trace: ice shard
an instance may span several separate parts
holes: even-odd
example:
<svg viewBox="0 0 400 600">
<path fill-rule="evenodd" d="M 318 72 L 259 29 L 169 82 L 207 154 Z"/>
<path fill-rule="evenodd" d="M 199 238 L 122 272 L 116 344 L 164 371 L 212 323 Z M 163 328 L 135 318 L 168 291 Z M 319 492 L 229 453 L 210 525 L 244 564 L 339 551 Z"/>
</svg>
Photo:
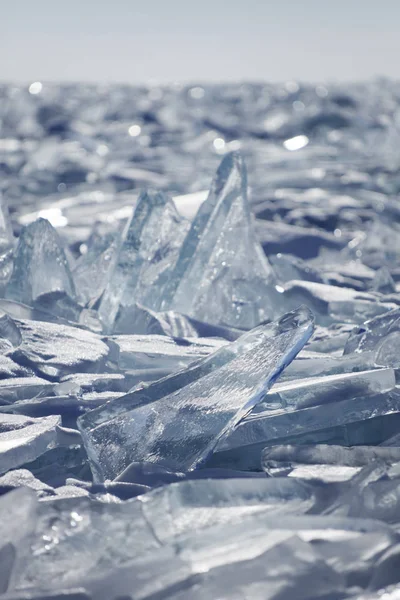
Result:
<svg viewBox="0 0 400 600">
<path fill-rule="evenodd" d="M 116 400 L 99 409 L 81 417 L 78 423 L 95 475 L 100 479 L 113 479 L 133 461 L 161 463 L 170 468 L 183 471 L 194 469 L 200 465 L 211 452 L 220 438 L 234 429 L 241 419 L 261 400 L 282 371 L 293 359 L 310 337 L 313 329 L 313 320 L 310 311 L 303 306 L 295 311 L 288 313 L 272 324 L 259 327 L 241 338 L 194 365 L 192 370 L 182 371 L 176 375 L 153 384 L 155 393 L 151 399 L 152 387 L 144 388 L 141 394 L 147 404 L 139 404 L 139 394 Z"/>
<path fill-rule="evenodd" d="M 247 197 L 247 180 L 245 168 L 242 158 L 236 154 L 229 154 L 223 159 L 212 184 L 208 198 L 201 206 L 181 247 L 175 267 L 164 290 L 161 309 L 173 309 L 201 320 L 217 324 L 224 324 L 246 329 L 250 329 L 276 313 L 270 299 L 274 291 L 272 284 L 273 274 L 269 263 L 255 237 L 252 226 L 252 218 Z"/>
<path fill-rule="evenodd" d="M 126 225 L 120 240 L 114 266 L 100 303 L 99 314 L 106 331 L 111 332 L 116 321 L 130 318 L 129 314 L 134 311 L 136 302 L 152 309 L 158 309 L 157 300 L 163 289 L 168 274 L 173 266 L 179 245 L 185 234 L 186 221 L 179 216 L 172 201 L 163 194 L 156 192 L 142 192 L 133 211 L 131 218 Z"/>
<path fill-rule="evenodd" d="M 76 296 L 72 277 L 62 244 L 57 232 L 47 220 L 41 218 L 25 227 L 21 232 L 15 254 L 13 273 L 6 289 L 6 297 L 31 306 L 36 303 L 46 302 L 51 298 L 67 297 L 72 299 Z"/>
</svg>

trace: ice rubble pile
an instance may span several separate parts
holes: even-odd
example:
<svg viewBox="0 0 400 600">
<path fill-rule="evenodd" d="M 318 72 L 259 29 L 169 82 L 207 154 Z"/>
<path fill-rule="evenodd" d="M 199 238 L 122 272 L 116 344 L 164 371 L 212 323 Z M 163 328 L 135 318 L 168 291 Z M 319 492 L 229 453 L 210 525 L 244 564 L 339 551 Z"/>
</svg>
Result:
<svg viewBox="0 0 400 600">
<path fill-rule="evenodd" d="M 399 170 L 399 89 L 388 81 L 350 89 L 303 86 L 290 82 L 283 87 L 241 86 L 150 89 L 32 86 L 28 90 L 2 85 L 0 161 L 2 199 L 0 230 L 0 600 L 251 599 L 315 599 L 394 600 L 400 597 L 400 393 L 397 383 L 400 369 Z M 207 194 L 202 191 L 219 154 L 224 155 Z M 250 200 L 243 154 L 250 168 Z"/>
</svg>

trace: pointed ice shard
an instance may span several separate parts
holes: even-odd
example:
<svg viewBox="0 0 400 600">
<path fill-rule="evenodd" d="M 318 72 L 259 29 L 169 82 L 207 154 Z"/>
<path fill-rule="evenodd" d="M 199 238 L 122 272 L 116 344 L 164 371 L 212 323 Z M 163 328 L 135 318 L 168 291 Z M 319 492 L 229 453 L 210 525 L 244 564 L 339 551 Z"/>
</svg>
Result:
<svg viewBox="0 0 400 600">
<path fill-rule="evenodd" d="M 117 318 L 125 319 L 124 312 L 134 311 L 136 303 L 140 303 L 151 309 L 157 309 L 168 274 L 174 264 L 178 250 L 186 231 L 185 225 L 187 222 L 179 216 L 172 201 L 163 194 L 154 192 L 143 192 L 140 196 L 134 209 L 131 219 L 127 224 L 121 238 L 114 267 L 100 304 L 99 313 L 107 332 L 111 332 Z"/>
<path fill-rule="evenodd" d="M 274 292 L 271 288 L 272 270 L 260 246 L 256 241 L 252 226 L 252 218 L 247 198 L 247 181 L 244 163 L 238 154 L 227 154 L 223 160 L 213 181 L 208 199 L 202 204 L 181 247 L 178 260 L 165 288 L 161 308 L 175 310 L 210 323 L 230 325 L 245 329 L 250 329 L 274 314 L 268 296 Z"/>
<path fill-rule="evenodd" d="M 236 341 L 174 376 L 159 381 L 143 389 L 111 402 L 104 407 L 82 416 L 79 420 L 79 426 L 96 476 L 100 479 L 114 479 L 133 461 L 162 463 L 169 468 L 186 471 L 196 468 L 212 451 L 221 436 L 233 430 L 237 424 L 253 406 L 262 400 L 269 388 L 283 370 L 293 359 L 310 337 L 313 329 L 312 315 L 305 306 L 285 315 L 277 322 L 257 328 Z"/>
<path fill-rule="evenodd" d="M 62 244 L 57 232 L 47 220 L 41 218 L 25 227 L 21 232 L 15 254 L 13 273 L 6 289 L 6 297 L 26 304 L 31 305 L 51 297 L 67 297 L 73 299 L 75 295 L 74 285 Z"/>
</svg>

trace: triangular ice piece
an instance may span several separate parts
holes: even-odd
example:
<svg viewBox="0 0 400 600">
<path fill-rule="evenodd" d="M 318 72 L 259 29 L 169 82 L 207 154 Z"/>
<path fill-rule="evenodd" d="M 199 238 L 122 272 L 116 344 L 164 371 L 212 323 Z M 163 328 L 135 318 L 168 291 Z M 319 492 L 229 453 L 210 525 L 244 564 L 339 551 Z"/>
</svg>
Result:
<svg viewBox="0 0 400 600">
<path fill-rule="evenodd" d="M 277 322 L 258 328 L 177 374 L 111 402 L 81 417 L 78 422 L 97 479 L 114 479 L 133 461 L 160 463 L 169 468 L 186 471 L 196 468 L 211 452 L 222 435 L 231 431 L 253 406 L 262 400 L 270 387 L 282 371 L 293 359 L 308 340 L 313 330 L 313 317 L 305 306 L 285 315 Z"/>
<path fill-rule="evenodd" d="M 272 315 L 271 304 L 268 299 L 271 292 L 272 270 L 260 246 L 256 240 L 252 225 L 252 217 L 247 197 L 247 181 L 245 165 L 239 154 L 231 153 L 224 158 L 217 172 L 207 199 L 200 207 L 180 250 L 179 257 L 165 289 L 161 309 L 172 309 L 210 323 L 223 324 L 249 329 L 255 326 Z"/>
<path fill-rule="evenodd" d="M 163 288 L 176 259 L 179 248 L 187 230 L 187 221 L 179 216 L 172 201 L 163 194 L 156 192 L 143 192 L 138 199 L 131 218 L 128 222 L 122 234 L 115 264 L 100 304 L 99 314 L 106 331 L 111 332 L 116 321 L 134 318 L 135 302 L 154 310 L 158 310 Z"/>
<path fill-rule="evenodd" d="M 63 297 L 74 298 L 75 294 L 73 281 L 62 243 L 57 232 L 47 220 L 40 218 L 24 228 L 21 232 L 15 254 L 13 273 L 6 289 L 6 297 L 31 306 L 35 304 Z"/>
</svg>

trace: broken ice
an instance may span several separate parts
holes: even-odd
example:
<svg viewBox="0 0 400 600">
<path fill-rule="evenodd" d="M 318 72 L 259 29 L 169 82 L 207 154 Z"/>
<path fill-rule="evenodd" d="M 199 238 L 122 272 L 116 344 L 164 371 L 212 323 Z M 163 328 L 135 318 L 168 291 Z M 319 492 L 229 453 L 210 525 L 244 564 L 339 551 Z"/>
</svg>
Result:
<svg viewBox="0 0 400 600">
<path fill-rule="evenodd" d="M 303 307 L 285 315 L 275 323 L 258 328 L 217 352 L 204 362 L 204 370 L 200 362 L 195 364 L 193 374 L 182 372 L 173 378 L 155 384 L 159 389 L 158 398 L 148 403 L 151 397 L 151 387 L 142 391 L 146 403 L 135 404 L 135 398 L 128 395 L 126 399 L 116 400 L 115 409 L 112 403 L 79 419 L 79 425 L 97 478 L 113 479 L 132 461 L 143 461 L 163 463 L 179 470 L 189 470 L 195 468 L 209 455 L 220 437 L 230 432 L 254 405 L 261 401 L 271 385 L 281 372 L 293 359 L 312 334 L 312 315 Z M 219 368 L 209 369 L 214 362 Z"/>
<path fill-rule="evenodd" d="M 398 83 L 383 78 L 363 84 L 253 84 L 146 86 L 31 83 L 0 86 L 0 597 L 9 600 L 228 599 L 375 600 L 399 596 L 400 461 L 399 320 L 399 166 L 400 117 Z M 312 338 L 308 308 L 315 314 L 316 327 Z M 303 303 L 308 307 L 282 318 Z"/>
</svg>

